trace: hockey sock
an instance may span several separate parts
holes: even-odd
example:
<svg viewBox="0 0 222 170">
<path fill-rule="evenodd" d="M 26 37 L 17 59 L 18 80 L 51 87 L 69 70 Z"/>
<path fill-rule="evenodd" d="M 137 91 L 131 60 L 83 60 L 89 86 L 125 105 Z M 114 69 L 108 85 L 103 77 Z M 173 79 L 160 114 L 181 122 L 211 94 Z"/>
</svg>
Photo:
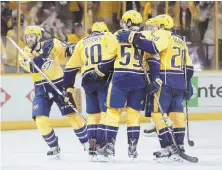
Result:
<svg viewBox="0 0 222 170">
<path fill-rule="evenodd" d="M 101 112 L 101 118 L 99 123 L 97 127 L 97 144 L 103 144 L 105 141 L 105 127 L 106 113 L 105 112 Z"/>
<path fill-rule="evenodd" d="M 127 128 L 128 144 L 131 144 L 133 139 L 133 143 L 136 145 L 138 142 L 139 137 L 140 133 L 140 114 L 138 110 L 133 109 L 129 107 L 128 106 L 126 110 L 127 116 L 127 123 L 128 127 Z"/>
<path fill-rule="evenodd" d="M 100 120 L 100 115 L 101 117 L 100 113 L 91 113 L 89 114 L 88 115 L 88 120 L 87 131 L 89 140 L 92 139 L 96 139 L 97 133 L 97 126 Z"/>
<path fill-rule="evenodd" d="M 73 128 L 76 135 L 79 139 L 79 140 L 82 144 L 87 142 L 88 140 L 87 132 L 87 128 L 84 121 L 83 120 L 78 114 L 74 113 L 66 115 L 66 118 Z"/>
<path fill-rule="evenodd" d="M 57 146 L 57 141 L 54 131 L 51 127 L 50 122 L 48 117 L 44 116 L 36 116 L 35 120 L 36 122 L 37 127 L 41 133 L 43 137 L 44 141 L 45 140 L 49 147 L 53 147 Z"/>
<path fill-rule="evenodd" d="M 161 148 L 166 148 L 168 146 L 172 145 L 172 138 L 164 121 L 162 117 L 162 114 L 160 113 L 152 113 L 151 115 L 157 129 L 159 141 L 160 141 Z M 172 124 L 170 120 L 166 114 L 164 115 L 167 120 L 167 121 L 170 126 L 171 131 L 172 129 Z"/>
<path fill-rule="evenodd" d="M 44 139 L 48 145 L 48 146 L 52 148 L 53 147 L 57 146 L 58 144 L 57 139 L 55 135 L 54 130 L 52 130 L 49 134 L 45 135 L 42 135 Z"/>
<path fill-rule="evenodd" d="M 173 124 L 174 137 L 175 137 L 176 142 L 178 145 L 182 145 L 184 144 L 185 130 L 185 121 L 186 117 L 184 113 L 180 112 L 171 112 L 170 114 L 170 118 Z"/>
<path fill-rule="evenodd" d="M 106 141 L 109 143 L 114 143 L 118 132 L 120 120 L 120 116 L 122 112 L 122 109 L 109 108 L 107 109 L 106 124 L 105 122 L 106 126 Z"/>
<path fill-rule="evenodd" d="M 83 127 L 79 129 L 75 129 L 74 131 L 76 135 L 79 139 L 79 141 L 83 144 L 87 142 L 88 142 L 87 127 L 84 125 Z"/>
</svg>

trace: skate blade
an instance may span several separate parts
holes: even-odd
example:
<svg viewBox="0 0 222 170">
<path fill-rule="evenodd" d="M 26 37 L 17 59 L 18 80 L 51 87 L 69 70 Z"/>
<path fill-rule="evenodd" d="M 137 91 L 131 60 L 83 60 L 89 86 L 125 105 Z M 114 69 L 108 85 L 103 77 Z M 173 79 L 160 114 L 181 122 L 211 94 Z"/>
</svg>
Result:
<svg viewBox="0 0 222 170">
<path fill-rule="evenodd" d="M 157 137 L 157 134 L 155 133 L 144 133 L 144 136 L 147 137 Z"/>
<path fill-rule="evenodd" d="M 179 155 L 175 154 L 173 155 L 172 155 L 168 158 L 173 162 L 184 162 L 184 161 Z"/>
<path fill-rule="evenodd" d="M 157 157 L 159 158 L 154 157 L 154 160 L 158 163 L 162 163 L 173 162 L 172 159 L 171 159 L 168 157 Z"/>
<path fill-rule="evenodd" d="M 114 162 L 115 160 L 115 156 L 113 155 L 108 155 L 108 162 Z"/>
<path fill-rule="evenodd" d="M 136 162 L 137 162 L 138 158 L 137 160 L 137 157 L 130 157 L 130 161 L 131 163 Z"/>
<path fill-rule="evenodd" d="M 49 159 L 52 160 L 60 160 L 61 158 L 61 156 L 59 152 L 58 154 L 54 155 L 48 155 Z"/>
<path fill-rule="evenodd" d="M 183 162 L 183 159 L 181 158 L 177 155 L 172 155 L 169 157 L 162 157 L 158 158 L 154 157 L 154 160 L 158 163 L 169 163 L 172 162 L 170 163 L 175 162 Z"/>
<path fill-rule="evenodd" d="M 89 161 L 92 162 L 97 162 L 98 160 L 97 156 L 95 155 L 89 155 Z"/>
<path fill-rule="evenodd" d="M 98 161 L 99 162 L 109 162 L 109 157 L 104 155 L 97 155 Z"/>
</svg>

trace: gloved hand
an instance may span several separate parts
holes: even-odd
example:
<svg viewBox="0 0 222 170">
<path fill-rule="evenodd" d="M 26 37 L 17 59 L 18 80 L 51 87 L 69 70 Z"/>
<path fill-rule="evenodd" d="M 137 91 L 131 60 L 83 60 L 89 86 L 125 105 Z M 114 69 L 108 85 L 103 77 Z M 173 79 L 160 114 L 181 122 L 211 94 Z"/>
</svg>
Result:
<svg viewBox="0 0 222 170">
<path fill-rule="evenodd" d="M 133 43 L 133 44 L 137 42 L 137 41 L 140 37 L 144 37 L 141 33 L 129 30 L 121 30 L 123 31 L 119 31 L 117 35 L 117 38 L 119 42 Z"/>
<path fill-rule="evenodd" d="M 157 92 L 162 84 L 162 80 L 160 78 L 156 78 L 156 79 L 148 84 L 148 94 L 151 95 L 152 95 Z"/>
<path fill-rule="evenodd" d="M 67 57 L 71 57 L 75 49 L 75 44 L 71 43 L 69 43 L 67 48 L 66 51 L 66 55 Z"/>
<path fill-rule="evenodd" d="M 103 77 L 106 75 L 101 72 L 96 68 L 89 74 L 94 78 L 92 79 L 99 80 L 103 80 Z"/>
<path fill-rule="evenodd" d="M 70 100 L 70 103 L 73 99 L 72 95 L 74 92 L 74 88 L 67 88 L 67 89 L 63 91 L 64 97 L 65 95 L 64 102 L 68 103 Z"/>
<path fill-rule="evenodd" d="M 188 101 L 189 101 L 193 94 L 193 90 L 192 83 L 189 81 L 187 85 L 188 87 L 187 86 L 187 91 L 184 92 L 184 99 Z"/>
<path fill-rule="evenodd" d="M 128 41 L 129 37 L 129 36 L 132 31 L 128 30 L 120 30 L 122 31 L 118 31 L 117 38 L 119 42 L 124 42 L 129 43 L 129 39 Z"/>
<path fill-rule="evenodd" d="M 43 52 L 42 57 L 46 58 L 49 57 L 50 54 L 53 48 L 54 44 L 53 40 L 52 39 L 50 40 L 45 41 L 42 47 Z"/>
</svg>

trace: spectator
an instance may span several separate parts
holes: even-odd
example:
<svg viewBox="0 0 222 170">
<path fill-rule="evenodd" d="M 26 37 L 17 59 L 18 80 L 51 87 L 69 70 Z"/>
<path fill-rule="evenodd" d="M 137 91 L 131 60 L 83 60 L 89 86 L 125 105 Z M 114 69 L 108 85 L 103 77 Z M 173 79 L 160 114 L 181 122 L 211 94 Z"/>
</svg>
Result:
<svg viewBox="0 0 222 170">
<path fill-rule="evenodd" d="M 176 2 L 176 4 L 174 8 L 174 14 L 178 14 L 179 15 L 174 15 L 174 18 L 175 32 L 181 35 L 186 36 L 188 41 L 193 42 L 198 42 L 200 39 L 200 35 L 199 30 L 197 26 L 197 22 L 199 21 L 199 11 L 192 1 L 186 2 L 187 1 L 182 1 L 180 2 Z"/>
<path fill-rule="evenodd" d="M 38 15 L 40 11 L 42 6 L 43 6 L 43 2 L 41 1 L 40 1 L 35 4 L 37 5 L 33 5 L 33 6 L 30 10 L 30 18 L 32 22 L 33 23 L 35 23 L 32 25 L 40 25 L 40 21 L 38 17 Z"/>
<path fill-rule="evenodd" d="M 113 11 L 113 2 L 111 1 L 97 1 L 96 4 L 98 10 L 96 18 L 96 21 L 101 22 L 105 22 L 108 28 L 113 31 L 114 27 L 113 26 L 113 15 L 115 11 L 114 9 Z"/>
<path fill-rule="evenodd" d="M 4 73 L 4 65 L 3 60 L 7 59 L 7 55 L 6 51 L 5 46 L 1 38 L 0 37 L 1 45 L 1 49 L 0 53 L 1 57 L 1 73 Z"/>
<path fill-rule="evenodd" d="M 140 12 L 140 8 L 141 6 L 139 1 L 126 1 L 126 11 L 131 10 L 135 10 L 139 12 Z"/>
<path fill-rule="evenodd" d="M 152 3 L 151 2 L 147 2 L 144 4 L 144 8 L 142 6 L 143 9 L 142 14 L 143 12 L 143 21 L 146 22 L 147 20 L 148 19 L 152 17 L 152 6 L 151 8 Z M 141 6 L 143 5 L 141 2 Z"/>
<path fill-rule="evenodd" d="M 70 1 L 69 4 L 69 10 L 72 14 L 72 23 L 81 23 L 83 18 L 84 8 L 84 4 L 82 2 L 74 1 Z"/>
<path fill-rule="evenodd" d="M 214 7 L 212 8 L 211 9 L 211 14 L 209 20 L 208 26 L 204 36 L 203 43 L 207 44 L 208 48 L 205 51 L 205 52 L 208 57 L 209 62 L 209 66 L 211 69 L 215 69 L 216 68 L 215 51 L 215 7 Z M 219 21 L 219 37 L 216 37 L 217 40 L 222 41 L 222 4 L 220 1 L 219 6 L 219 13 L 218 17 Z"/>
<path fill-rule="evenodd" d="M 200 35 L 201 40 L 203 40 L 205 32 L 206 32 L 210 16 L 210 13 L 212 6 L 213 8 L 214 2 L 199 1 L 201 2 L 198 5 L 199 10 L 200 8 L 200 21 L 199 25 Z"/>
<path fill-rule="evenodd" d="M 120 23 L 119 25 L 121 18 L 121 1 L 114 1 L 112 2 L 113 10 L 113 19 L 112 19 L 114 24 L 113 26 L 113 30 L 116 31 L 119 29 L 120 29 Z"/>
<path fill-rule="evenodd" d="M 81 23 L 76 23 L 74 24 L 73 33 L 68 35 L 67 38 L 69 43 L 70 42 L 76 44 L 82 39 L 84 34 L 83 29 L 83 27 Z"/>
</svg>

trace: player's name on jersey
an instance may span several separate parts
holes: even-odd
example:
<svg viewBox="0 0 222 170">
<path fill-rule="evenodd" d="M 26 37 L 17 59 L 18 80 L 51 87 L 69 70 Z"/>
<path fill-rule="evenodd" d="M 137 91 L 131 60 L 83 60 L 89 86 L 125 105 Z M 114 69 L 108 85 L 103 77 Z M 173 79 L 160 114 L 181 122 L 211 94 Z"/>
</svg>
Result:
<svg viewBox="0 0 222 170">
<path fill-rule="evenodd" d="M 180 45 L 184 45 L 183 40 L 177 37 L 172 37 L 174 42 L 180 44 Z"/>
<path fill-rule="evenodd" d="M 92 43 L 98 41 L 102 40 L 101 39 L 101 37 L 100 36 L 96 36 L 94 37 L 90 37 L 83 40 L 83 45 L 88 45 L 86 44 Z"/>
</svg>

